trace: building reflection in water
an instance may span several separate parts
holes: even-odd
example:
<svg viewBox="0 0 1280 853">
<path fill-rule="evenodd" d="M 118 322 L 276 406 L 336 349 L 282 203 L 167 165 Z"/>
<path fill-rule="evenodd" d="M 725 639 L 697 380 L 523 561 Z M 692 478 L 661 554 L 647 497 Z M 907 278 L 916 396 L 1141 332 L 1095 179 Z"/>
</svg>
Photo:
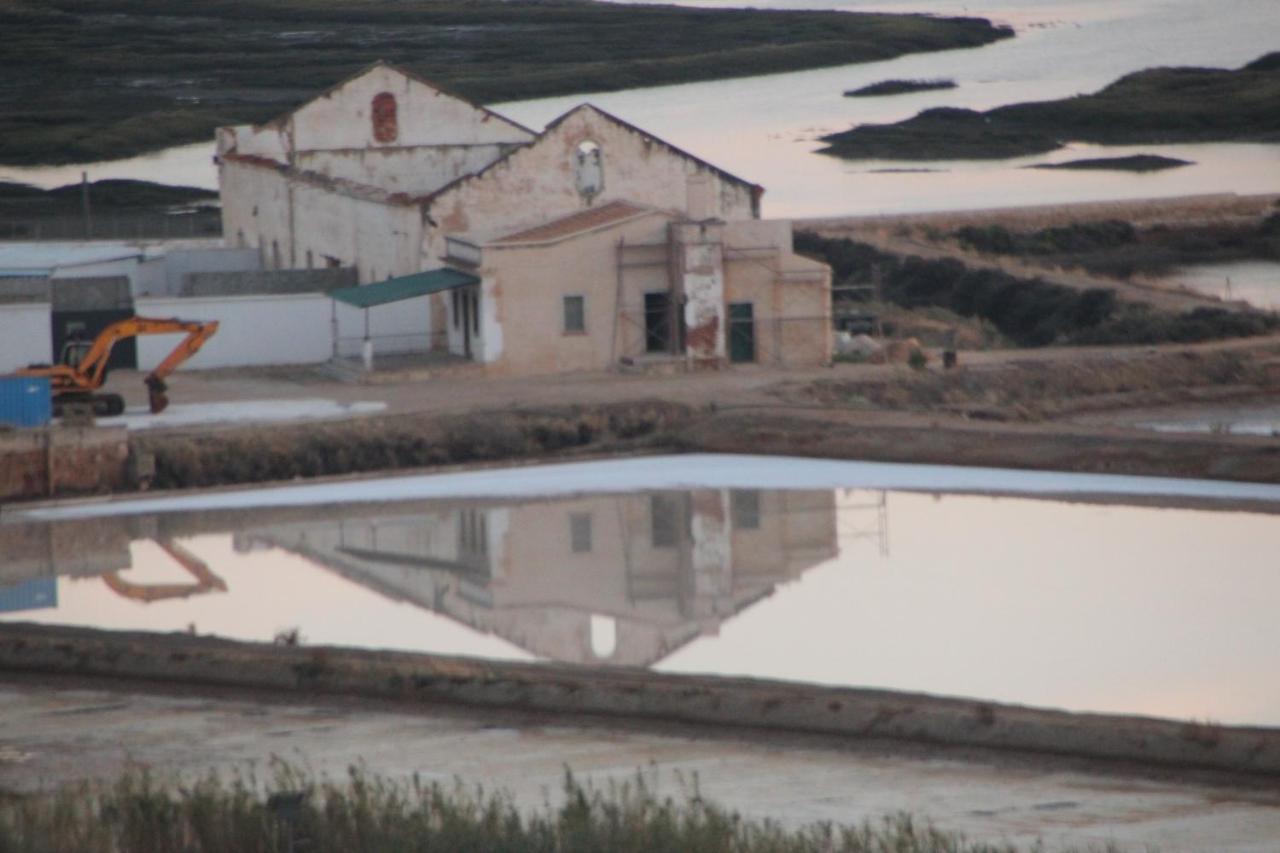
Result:
<svg viewBox="0 0 1280 853">
<path fill-rule="evenodd" d="M 426 608 L 472 628 L 501 637 L 539 657 L 568 662 L 648 666 L 699 636 L 717 634 L 719 625 L 777 588 L 838 554 L 838 541 L 868 530 L 885 542 L 884 500 L 880 493 L 847 494 L 839 507 L 833 491 L 702 490 L 531 500 L 518 504 L 422 502 L 149 516 L 0 526 L 0 612 L 16 612 L 57 606 L 56 576 L 101 578 L 114 595 L 161 607 L 166 599 L 229 594 L 216 566 L 207 566 L 179 542 L 183 537 L 230 531 L 236 552 L 280 548 L 392 600 Z M 119 573 L 131 567 L 130 542 L 153 539 L 172 565 L 185 571 L 180 583 L 132 584 Z"/>
<path fill-rule="evenodd" d="M 536 655 L 560 661 L 645 666 L 654 663 L 699 635 L 716 633 L 720 623 L 788 581 L 838 553 L 834 494 L 828 491 L 699 490 L 622 496 L 599 496 L 500 506 L 477 505 L 373 517 L 278 524 L 244 531 L 235 537 L 238 550 L 270 546 L 290 551 L 388 597 L 426 607 L 476 629 L 498 635 Z"/>
</svg>

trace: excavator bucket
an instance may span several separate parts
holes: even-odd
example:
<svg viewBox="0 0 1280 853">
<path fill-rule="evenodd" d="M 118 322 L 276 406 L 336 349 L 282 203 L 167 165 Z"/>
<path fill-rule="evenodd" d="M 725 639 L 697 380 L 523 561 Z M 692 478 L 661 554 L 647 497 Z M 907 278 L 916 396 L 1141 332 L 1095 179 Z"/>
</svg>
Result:
<svg viewBox="0 0 1280 853">
<path fill-rule="evenodd" d="M 150 376 L 147 380 L 150 412 L 154 414 L 159 413 L 165 410 L 169 404 L 169 400 L 166 393 L 167 387 L 164 381 Z"/>
</svg>

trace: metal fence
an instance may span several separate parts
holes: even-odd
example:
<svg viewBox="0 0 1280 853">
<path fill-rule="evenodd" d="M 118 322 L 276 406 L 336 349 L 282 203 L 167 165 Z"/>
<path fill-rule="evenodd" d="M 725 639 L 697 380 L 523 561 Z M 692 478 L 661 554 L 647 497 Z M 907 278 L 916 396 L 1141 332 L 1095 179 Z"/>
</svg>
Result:
<svg viewBox="0 0 1280 853">
<path fill-rule="evenodd" d="M 203 238 L 220 237 L 222 233 L 221 214 L 215 210 L 202 210 L 184 213 L 165 214 L 155 213 L 95 213 L 89 221 L 80 216 L 0 217 L 0 240 L 64 240 L 109 239 L 117 240 Z"/>
</svg>

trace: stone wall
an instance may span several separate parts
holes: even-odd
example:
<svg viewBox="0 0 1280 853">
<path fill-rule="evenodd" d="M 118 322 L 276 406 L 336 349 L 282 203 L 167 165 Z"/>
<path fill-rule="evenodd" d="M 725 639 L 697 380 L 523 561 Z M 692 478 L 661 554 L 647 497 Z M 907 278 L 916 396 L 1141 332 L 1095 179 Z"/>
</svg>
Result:
<svg viewBox="0 0 1280 853">
<path fill-rule="evenodd" d="M 33 277 L 6 277 L 0 281 L 0 304 L 45 303 L 49 303 L 51 299 L 50 288 L 50 278 L 43 276 Z"/>
<path fill-rule="evenodd" d="M 104 276 L 51 280 L 51 299 L 53 311 L 103 311 L 131 309 L 133 304 L 130 281 L 127 276 Z"/>
<path fill-rule="evenodd" d="M 194 272 L 183 275 L 178 295 L 182 297 L 201 297 L 321 293 L 358 284 L 354 267 L 335 268 L 213 272 Z"/>
<path fill-rule="evenodd" d="M 12 500 L 95 494 L 127 490 L 129 483 L 127 431 L 121 427 L 99 428 L 56 428 L 0 432 L 0 503 Z"/>
</svg>

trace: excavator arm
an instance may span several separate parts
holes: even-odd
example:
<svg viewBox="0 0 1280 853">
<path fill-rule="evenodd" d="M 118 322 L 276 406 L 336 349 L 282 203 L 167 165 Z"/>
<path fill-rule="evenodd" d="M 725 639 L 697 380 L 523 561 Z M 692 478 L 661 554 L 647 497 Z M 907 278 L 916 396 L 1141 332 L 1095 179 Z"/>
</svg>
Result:
<svg viewBox="0 0 1280 853">
<path fill-rule="evenodd" d="M 185 337 L 174 349 L 145 379 L 149 392 L 150 410 L 156 414 L 168 406 L 164 378 L 198 351 L 218 329 L 218 321 L 189 321 L 172 318 L 133 317 L 111 324 L 101 332 L 76 364 L 60 364 L 43 367 L 32 367 L 19 371 L 15 375 L 49 377 L 55 399 L 93 399 L 93 392 L 101 388 L 105 380 L 107 362 L 117 341 L 136 336 L 162 334 L 185 333 Z M 122 401 L 115 397 L 118 407 L 108 406 L 122 410 Z M 118 414 L 119 410 L 108 413 Z"/>
<path fill-rule="evenodd" d="M 135 584 L 123 579 L 118 572 L 109 572 L 101 576 L 104 583 L 117 594 L 125 598 L 145 603 L 176 598 L 184 598 L 212 592 L 226 592 L 227 584 L 209 569 L 203 561 L 171 539 L 164 539 L 155 541 L 173 560 L 195 578 L 196 583 L 184 584 L 157 584 L 147 585 Z"/>
</svg>

